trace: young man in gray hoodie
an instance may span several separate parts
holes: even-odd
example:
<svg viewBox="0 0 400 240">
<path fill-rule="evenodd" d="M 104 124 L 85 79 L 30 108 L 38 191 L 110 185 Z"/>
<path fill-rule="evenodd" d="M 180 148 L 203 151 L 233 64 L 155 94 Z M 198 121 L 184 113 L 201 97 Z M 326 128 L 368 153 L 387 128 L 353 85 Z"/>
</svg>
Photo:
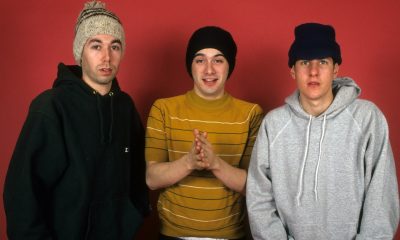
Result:
<svg viewBox="0 0 400 240">
<path fill-rule="evenodd" d="M 261 125 L 251 159 L 247 182 L 247 204 L 252 234 L 255 239 L 299 239 L 392 239 L 396 231 L 399 220 L 399 199 L 395 165 L 389 139 L 387 122 L 381 111 L 372 102 L 357 99 L 361 90 L 351 78 L 337 78 L 339 67 L 342 61 L 339 45 L 336 41 L 333 27 L 316 23 L 307 23 L 295 27 L 295 39 L 289 51 L 289 64 L 291 76 L 296 80 L 298 89 L 286 99 L 286 104 L 268 113 Z"/>
</svg>

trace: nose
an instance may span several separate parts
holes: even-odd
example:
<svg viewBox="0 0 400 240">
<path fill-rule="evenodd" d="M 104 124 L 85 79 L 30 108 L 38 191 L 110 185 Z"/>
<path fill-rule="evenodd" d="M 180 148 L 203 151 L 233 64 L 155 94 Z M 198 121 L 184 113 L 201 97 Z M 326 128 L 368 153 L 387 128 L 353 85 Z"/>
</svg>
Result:
<svg viewBox="0 0 400 240">
<path fill-rule="evenodd" d="M 111 49 L 108 48 L 104 48 L 103 53 L 103 58 L 105 62 L 109 62 L 110 61 Z"/>
<path fill-rule="evenodd" d="M 215 68 L 214 70 L 213 62 L 211 61 L 207 61 L 206 66 L 206 72 L 207 74 L 211 74 L 215 73 Z"/>
<path fill-rule="evenodd" d="M 310 76 L 318 76 L 319 72 L 319 63 L 315 61 L 311 61 L 309 66 L 309 70 Z"/>
</svg>

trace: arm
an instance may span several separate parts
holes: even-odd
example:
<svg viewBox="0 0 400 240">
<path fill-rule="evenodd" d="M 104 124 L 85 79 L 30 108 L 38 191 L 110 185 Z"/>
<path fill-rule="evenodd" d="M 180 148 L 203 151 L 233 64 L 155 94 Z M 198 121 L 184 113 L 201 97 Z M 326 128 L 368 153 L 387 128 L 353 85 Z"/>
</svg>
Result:
<svg viewBox="0 0 400 240">
<path fill-rule="evenodd" d="M 10 163 L 5 182 L 4 191 L 4 204 L 7 222 L 7 231 L 9 239 L 52 239 L 49 219 L 47 217 L 52 214 L 51 203 L 51 194 L 54 187 L 63 173 L 66 167 L 66 156 L 61 132 L 57 121 L 48 117 L 41 113 L 37 112 L 30 112 L 28 117 L 24 125 L 17 143 Z"/>
<path fill-rule="evenodd" d="M 197 142 L 194 142 L 191 149 L 188 154 L 185 155 L 179 159 L 171 162 L 165 162 L 147 161 L 146 182 L 150 189 L 154 190 L 167 187 L 172 185 L 176 183 L 188 175 L 194 170 L 201 170 L 205 168 L 205 164 L 200 157 L 199 153 L 200 149 Z M 194 135 L 198 135 L 198 130 L 194 129 Z"/>
<path fill-rule="evenodd" d="M 227 187 L 241 194 L 245 195 L 245 185 L 247 174 L 246 170 L 234 167 L 227 163 L 219 157 L 215 155 L 211 143 L 207 139 L 207 133 L 197 134 L 196 140 L 201 146 L 200 156 L 205 165 L 205 168 L 213 172 L 214 175 Z"/>
<path fill-rule="evenodd" d="M 132 110 L 131 114 L 133 118 L 130 122 L 131 122 L 131 147 L 132 151 L 131 162 L 131 189 L 130 189 L 132 201 L 136 208 L 142 215 L 142 216 L 146 216 L 150 211 L 150 205 L 149 201 L 148 188 L 146 184 L 145 178 L 146 164 L 144 154 L 144 131 L 142 123 L 139 115 L 132 101 Z"/>
<path fill-rule="evenodd" d="M 246 186 L 247 170 L 250 156 L 263 116 L 263 111 L 258 105 L 254 105 L 249 114 L 249 124 L 248 135 L 245 148 L 243 152 L 242 158 L 240 163 L 240 167 L 235 167 L 229 164 L 219 157 L 215 155 L 212 145 L 207 138 L 207 133 L 200 134 L 196 135 L 196 141 L 200 142 L 201 148 L 201 156 L 204 160 L 206 164 L 206 168 L 212 171 L 215 176 L 228 188 L 243 195 L 247 194 L 246 193 Z"/>
<path fill-rule="evenodd" d="M 266 125 L 267 125 L 265 118 L 261 125 L 253 151 L 248 172 L 246 191 L 246 200 L 250 225 L 253 238 L 256 239 L 269 239 L 273 240 L 288 239 L 287 233 L 279 216 L 276 207 L 272 186 L 272 180 L 270 172 L 269 153 L 269 142 Z"/>
<path fill-rule="evenodd" d="M 369 124 L 369 128 L 367 131 L 368 141 L 364 159 L 365 171 L 365 195 L 360 222 L 359 233 L 355 239 L 393 239 L 395 233 L 399 222 L 399 199 L 395 165 L 389 140 L 387 123 L 381 111 L 377 111 L 376 115 Z"/>
<path fill-rule="evenodd" d="M 168 109 L 163 99 L 158 99 L 153 105 L 150 111 L 147 123 L 145 151 L 145 155 L 147 163 L 146 174 L 146 182 L 150 189 L 154 190 L 170 186 L 176 183 L 191 173 L 195 169 L 200 170 L 204 168 L 204 164 L 198 156 L 199 150 L 199 146 L 191 139 L 186 139 L 193 142 L 187 153 L 176 159 L 171 160 L 168 151 L 168 139 L 166 129 L 168 114 Z M 194 129 L 193 134 L 197 135 L 198 131 Z"/>
</svg>

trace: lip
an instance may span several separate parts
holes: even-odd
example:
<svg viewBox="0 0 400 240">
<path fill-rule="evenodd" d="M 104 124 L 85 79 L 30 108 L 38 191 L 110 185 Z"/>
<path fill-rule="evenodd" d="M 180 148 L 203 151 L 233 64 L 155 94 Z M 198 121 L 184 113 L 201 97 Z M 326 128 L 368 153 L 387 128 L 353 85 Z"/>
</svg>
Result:
<svg viewBox="0 0 400 240">
<path fill-rule="evenodd" d="M 316 86 L 320 86 L 320 84 L 321 83 L 317 82 L 312 81 L 314 82 L 309 82 L 308 81 L 307 86 L 312 86 L 310 87 Z"/>
<path fill-rule="evenodd" d="M 112 72 L 112 68 L 104 67 L 100 68 L 99 69 L 99 70 L 102 74 L 107 75 L 111 74 Z"/>
<path fill-rule="evenodd" d="M 213 78 L 215 77 L 211 78 L 210 77 L 208 78 L 202 78 L 202 81 L 204 85 L 208 87 L 212 87 L 216 85 L 218 80 L 218 78 Z"/>
<path fill-rule="evenodd" d="M 202 80 L 206 82 L 211 82 L 216 81 L 219 79 L 217 78 L 203 78 Z"/>
</svg>

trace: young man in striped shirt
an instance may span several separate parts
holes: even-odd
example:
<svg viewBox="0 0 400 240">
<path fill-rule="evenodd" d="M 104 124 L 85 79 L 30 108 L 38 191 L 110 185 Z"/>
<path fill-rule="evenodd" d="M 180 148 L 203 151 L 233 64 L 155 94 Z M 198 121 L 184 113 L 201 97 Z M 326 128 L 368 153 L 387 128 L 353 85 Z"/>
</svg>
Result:
<svg viewBox="0 0 400 240">
<path fill-rule="evenodd" d="M 150 189 L 161 189 L 157 206 L 160 219 L 160 239 L 245 239 L 244 217 L 245 219 L 244 202 L 245 188 L 249 159 L 263 114 L 261 109 L 258 105 L 234 98 L 225 91 L 225 84 L 234 69 L 237 47 L 230 33 L 218 27 L 208 26 L 199 29 L 192 34 L 187 47 L 186 60 L 187 71 L 193 80 L 194 88 L 183 95 L 157 100 L 152 106 L 148 120 L 146 134 L 146 157 L 147 163 L 146 180 Z"/>
</svg>

